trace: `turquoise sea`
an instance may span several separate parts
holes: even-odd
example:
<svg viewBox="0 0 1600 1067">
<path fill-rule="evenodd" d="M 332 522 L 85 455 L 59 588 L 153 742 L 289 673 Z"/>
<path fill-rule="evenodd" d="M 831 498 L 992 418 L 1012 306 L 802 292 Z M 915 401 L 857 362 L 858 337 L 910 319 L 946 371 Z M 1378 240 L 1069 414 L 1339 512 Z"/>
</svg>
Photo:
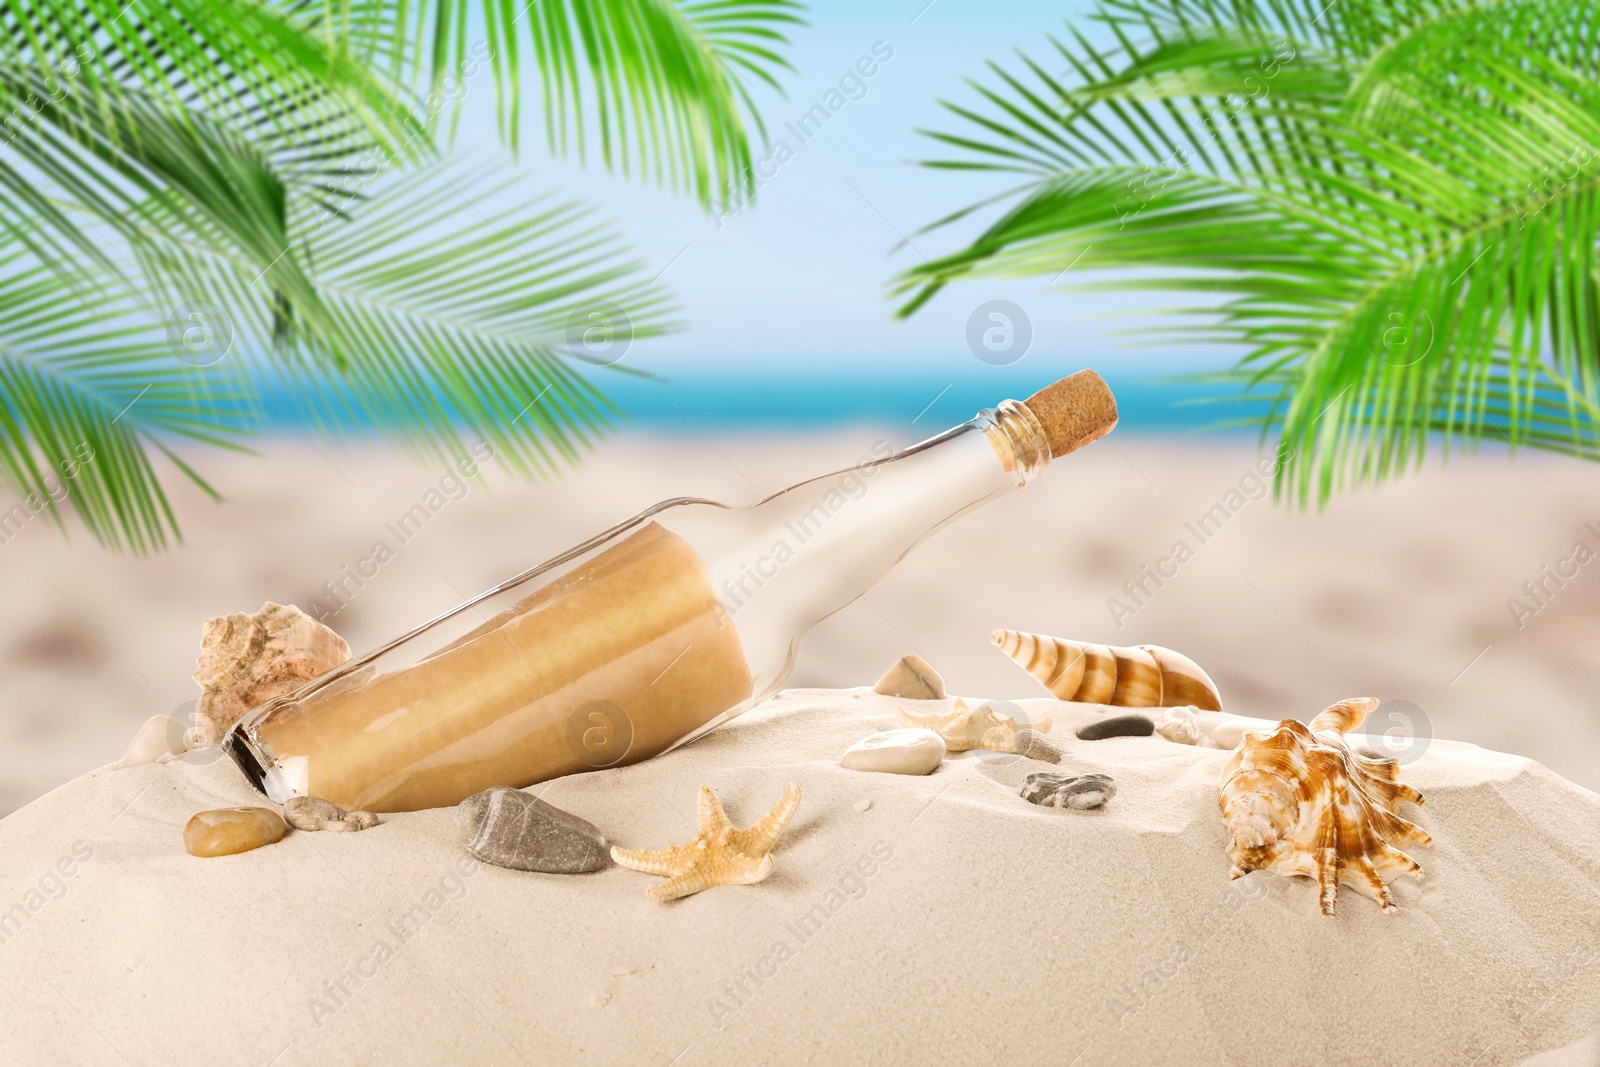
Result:
<svg viewBox="0 0 1600 1067">
<path fill-rule="evenodd" d="M 1047 366 L 1042 362 L 952 375 L 915 366 L 857 371 L 840 367 L 744 370 L 726 367 L 662 373 L 649 377 L 598 369 L 588 376 L 624 414 L 615 421 L 618 429 L 640 428 L 655 432 L 704 433 L 820 429 L 857 423 L 936 433 L 1008 398 L 1025 399 L 1031 392 L 1079 368 L 1067 365 Z M 1258 432 L 1250 427 L 1227 427 L 1222 424 L 1265 410 L 1263 405 L 1237 401 L 1234 387 L 1195 383 L 1175 371 L 1122 370 L 1099 366 L 1118 399 L 1121 433 L 1189 433 L 1202 430 L 1233 434 Z M 304 425 L 294 388 L 281 380 L 265 387 L 269 421 L 281 428 Z"/>
</svg>

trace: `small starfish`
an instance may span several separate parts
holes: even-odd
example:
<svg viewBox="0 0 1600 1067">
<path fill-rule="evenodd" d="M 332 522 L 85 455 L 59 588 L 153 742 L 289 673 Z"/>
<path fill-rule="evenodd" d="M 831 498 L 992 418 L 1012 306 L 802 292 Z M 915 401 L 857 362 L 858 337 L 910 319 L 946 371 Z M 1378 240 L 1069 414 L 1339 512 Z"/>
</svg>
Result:
<svg viewBox="0 0 1600 1067">
<path fill-rule="evenodd" d="M 970 710 L 965 702 L 957 697 L 951 713 L 942 715 L 915 716 L 901 707 L 896 709 L 897 721 L 905 726 L 931 729 L 944 739 L 947 749 L 952 752 L 979 749 L 1001 752 L 1025 754 L 1034 735 L 1050 731 L 1052 723 L 1048 716 L 1035 723 L 1018 721 L 998 715 L 988 703 Z"/>
<path fill-rule="evenodd" d="M 699 795 L 699 833 L 685 846 L 649 851 L 611 848 L 611 856 L 618 864 L 641 872 L 665 876 L 668 880 L 648 889 L 647 896 L 659 901 L 674 900 L 720 884 L 754 884 L 771 875 L 776 863 L 769 854 L 799 806 L 800 786 L 790 783 L 777 806 L 754 826 L 744 830 L 733 827 L 711 788 L 702 785 Z"/>
</svg>

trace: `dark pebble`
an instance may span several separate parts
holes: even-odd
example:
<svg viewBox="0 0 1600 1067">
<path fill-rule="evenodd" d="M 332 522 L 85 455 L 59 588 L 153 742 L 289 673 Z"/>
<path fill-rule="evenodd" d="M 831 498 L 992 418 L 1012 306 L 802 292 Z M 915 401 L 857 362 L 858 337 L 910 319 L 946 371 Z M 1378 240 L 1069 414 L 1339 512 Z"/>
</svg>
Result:
<svg viewBox="0 0 1600 1067">
<path fill-rule="evenodd" d="M 1125 715 L 1104 719 L 1090 724 L 1080 729 L 1076 735 L 1079 739 L 1090 741 L 1126 736 L 1151 736 L 1154 732 L 1155 726 L 1153 720 L 1143 715 Z"/>
</svg>

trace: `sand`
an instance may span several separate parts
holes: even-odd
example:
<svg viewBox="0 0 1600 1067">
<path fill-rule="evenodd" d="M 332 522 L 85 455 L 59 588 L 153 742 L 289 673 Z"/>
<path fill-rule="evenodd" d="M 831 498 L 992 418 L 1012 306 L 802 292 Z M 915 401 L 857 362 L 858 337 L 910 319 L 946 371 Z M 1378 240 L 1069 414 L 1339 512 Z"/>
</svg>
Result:
<svg viewBox="0 0 1600 1067">
<path fill-rule="evenodd" d="M 1414 703 L 1433 733 L 1531 757 L 1587 788 L 1600 790 L 1600 673 L 1593 651 L 1600 624 L 1600 566 L 1584 565 L 1532 616 L 1514 620 L 1507 603 L 1581 541 L 1600 548 L 1600 465 L 1538 454 L 1513 461 L 1488 454 L 1337 499 L 1324 514 L 1301 515 L 1249 497 L 1203 544 L 1187 526 L 1250 478 L 1256 452 L 1247 442 L 1121 436 L 1121 430 L 1067 458 L 1036 483 L 967 517 L 920 546 L 864 599 L 817 626 L 804 642 L 790 686 L 840 687 L 868 683 L 904 652 L 919 651 L 960 691 L 1024 696 L 1028 682 L 986 640 L 994 628 L 1024 629 L 1086 640 L 1163 644 L 1190 655 L 1216 679 L 1233 710 L 1266 717 L 1309 716 L 1340 697 L 1364 694 Z M 274 601 L 308 606 L 384 538 L 396 552 L 329 620 L 359 653 L 668 495 L 703 495 L 739 503 L 870 454 L 879 440 L 901 445 L 935 429 L 924 422 L 906 431 L 844 429 L 816 435 L 623 435 L 604 441 L 579 471 L 551 484 L 519 484 L 486 463 L 489 486 L 446 497 L 423 529 L 402 544 L 387 526 L 439 486 L 446 472 L 375 448 L 264 441 L 265 457 L 191 456 L 229 498 L 222 506 L 181 488 L 174 498 L 188 541 L 163 555 L 137 561 L 103 553 L 80 533 L 66 543 L 38 520 L 0 549 L 0 814 L 117 757 L 148 715 L 187 712 L 202 620 Z M 1133 616 L 1113 621 L 1106 603 L 1186 537 L 1197 551 Z"/>
<path fill-rule="evenodd" d="M 599 826 L 624 848 L 679 844 L 693 834 L 695 788 L 713 785 L 737 823 L 756 820 L 793 780 L 805 793 L 768 882 L 720 888 L 665 906 L 644 898 L 654 878 L 617 867 L 584 877 L 529 874 L 477 865 L 459 847 L 451 809 L 399 814 L 363 834 L 294 834 L 250 855 L 200 861 L 182 852 L 181 826 L 197 809 L 259 801 L 226 762 L 98 769 L 0 821 L 0 910 L 24 905 L 0 946 L 0 1063 L 335 1064 L 367 1063 L 922 1063 L 1227 1064 L 1348 1063 L 1592 1064 L 1600 1015 L 1600 798 L 1527 759 L 1437 740 L 1405 772 L 1428 800 L 1412 814 L 1437 842 L 1417 852 L 1427 878 L 1398 884 L 1396 915 L 1345 892 L 1334 917 L 1319 915 L 1313 887 L 1260 873 L 1229 883 L 1214 782 L 1227 753 L 1148 738 L 1077 742 L 1070 733 L 1101 709 L 1040 699 L 1021 702 L 1031 717 L 1052 715 L 1067 769 L 1111 773 L 1121 790 L 1103 812 L 1038 809 L 1015 795 L 1028 771 L 1052 768 L 1020 757 L 962 754 L 926 778 L 846 771 L 836 761 L 847 744 L 893 723 L 894 701 L 862 690 L 790 690 L 695 744 L 638 765 L 557 779 L 534 792 Z"/>
</svg>

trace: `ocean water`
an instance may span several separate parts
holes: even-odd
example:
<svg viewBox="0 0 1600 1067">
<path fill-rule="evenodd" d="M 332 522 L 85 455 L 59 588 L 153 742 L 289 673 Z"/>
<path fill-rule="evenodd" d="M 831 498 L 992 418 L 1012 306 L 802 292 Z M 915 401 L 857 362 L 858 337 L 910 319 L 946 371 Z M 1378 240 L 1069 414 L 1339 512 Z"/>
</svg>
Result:
<svg viewBox="0 0 1600 1067">
<path fill-rule="evenodd" d="M 919 367 L 861 370 L 828 366 L 742 369 L 719 367 L 641 376 L 599 368 L 587 375 L 623 413 L 612 420 L 618 430 L 636 428 L 665 433 L 710 434 L 722 431 L 792 431 L 863 423 L 934 434 L 1008 398 L 1021 399 L 1078 367 L 1040 364 L 950 375 Z M 1118 400 L 1120 434 L 1258 433 L 1256 428 L 1228 424 L 1265 410 L 1264 404 L 1239 401 L 1234 387 L 1193 381 L 1176 371 L 1123 370 L 1099 367 Z M 312 420 L 293 381 L 277 376 L 261 386 L 267 423 L 274 429 L 303 428 Z"/>
<path fill-rule="evenodd" d="M 840 373 L 692 373 L 653 380 L 615 375 L 599 379 L 609 398 L 627 413 L 627 423 L 658 430 L 791 429 L 867 422 L 935 431 L 954 425 L 1007 398 L 1021 399 L 1073 369 L 1017 371 L 1008 367 L 1005 372 L 954 377 L 923 371 Z M 1173 374 L 1125 373 L 1101 371 L 1119 401 L 1119 433 L 1168 433 L 1210 428 L 1261 407 L 1230 401 L 1235 389 L 1186 381 Z"/>
</svg>

